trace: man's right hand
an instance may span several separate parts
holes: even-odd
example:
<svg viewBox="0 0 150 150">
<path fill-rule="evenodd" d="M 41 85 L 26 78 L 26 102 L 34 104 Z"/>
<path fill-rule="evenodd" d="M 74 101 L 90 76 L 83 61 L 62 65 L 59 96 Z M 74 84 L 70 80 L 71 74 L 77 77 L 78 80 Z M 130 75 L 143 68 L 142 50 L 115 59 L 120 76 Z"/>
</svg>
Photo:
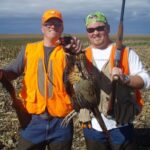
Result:
<svg viewBox="0 0 150 150">
<path fill-rule="evenodd" d="M 67 35 L 69 36 L 65 36 L 61 38 L 60 37 L 60 42 L 64 48 L 65 52 L 68 54 L 75 55 L 79 53 L 84 51 L 82 48 L 82 43 L 81 42 L 77 37 L 71 36 Z"/>
</svg>

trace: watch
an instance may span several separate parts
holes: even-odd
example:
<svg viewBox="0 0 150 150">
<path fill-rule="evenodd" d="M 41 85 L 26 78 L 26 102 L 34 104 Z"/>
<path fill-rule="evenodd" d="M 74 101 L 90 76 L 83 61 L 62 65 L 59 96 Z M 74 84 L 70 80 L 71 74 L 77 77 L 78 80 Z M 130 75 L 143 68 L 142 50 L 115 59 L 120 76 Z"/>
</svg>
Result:
<svg viewBox="0 0 150 150">
<path fill-rule="evenodd" d="M 128 75 L 124 75 L 124 81 L 122 81 L 126 84 L 128 84 L 130 81 L 130 76 Z"/>
</svg>

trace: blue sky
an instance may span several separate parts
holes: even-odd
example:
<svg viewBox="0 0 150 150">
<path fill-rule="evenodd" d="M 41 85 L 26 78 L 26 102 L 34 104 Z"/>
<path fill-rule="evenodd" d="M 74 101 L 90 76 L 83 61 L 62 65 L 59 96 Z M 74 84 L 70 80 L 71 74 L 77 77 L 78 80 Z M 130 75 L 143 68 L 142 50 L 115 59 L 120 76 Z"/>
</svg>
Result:
<svg viewBox="0 0 150 150">
<path fill-rule="evenodd" d="M 89 13 L 95 11 L 102 11 L 107 17 L 109 23 L 111 27 L 111 34 L 116 34 L 119 21 L 121 8 L 122 0 L 1 0 L 0 5 L 0 34 L 37 34 L 41 33 L 41 29 L 40 25 L 41 17 L 44 11 L 48 9 L 54 8 L 59 10 L 63 13 L 64 23 L 65 28 L 64 33 L 86 33 L 85 28 L 84 21 L 84 17 Z M 124 34 L 150 34 L 150 0 L 126 0 L 124 19 Z"/>
</svg>

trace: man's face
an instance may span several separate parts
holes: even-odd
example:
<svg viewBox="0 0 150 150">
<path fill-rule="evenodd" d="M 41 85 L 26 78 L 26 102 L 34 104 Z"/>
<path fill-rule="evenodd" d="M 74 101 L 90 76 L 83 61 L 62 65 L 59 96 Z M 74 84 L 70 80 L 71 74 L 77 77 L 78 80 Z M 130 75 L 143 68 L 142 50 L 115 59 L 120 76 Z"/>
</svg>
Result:
<svg viewBox="0 0 150 150">
<path fill-rule="evenodd" d="M 90 41 L 92 46 L 96 48 L 106 48 L 104 47 L 108 44 L 109 38 L 109 31 L 108 27 L 105 23 L 101 22 L 94 22 L 96 23 L 92 23 L 87 26 L 87 31 L 88 37 Z"/>
<path fill-rule="evenodd" d="M 54 41 L 58 40 L 61 35 L 63 31 L 63 23 L 60 19 L 56 18 L 51 18 L 53 19 L 50 19 L 43 24 L 42 27 L 42 31 L 44 35 L 44 38 L 46 38 L 50 40 L 54 40 L 52 41 L 56 40 Z"/>
</svg>

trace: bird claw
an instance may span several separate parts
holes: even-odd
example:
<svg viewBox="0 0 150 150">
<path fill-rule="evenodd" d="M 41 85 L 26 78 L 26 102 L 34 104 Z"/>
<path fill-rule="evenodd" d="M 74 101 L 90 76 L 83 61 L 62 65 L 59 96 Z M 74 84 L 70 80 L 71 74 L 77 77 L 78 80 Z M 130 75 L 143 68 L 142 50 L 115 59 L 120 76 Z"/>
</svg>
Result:
<svg viewBox="0 0 150 150">
<path fill-rule="evenodd" d="M 74 110 L 72 111 L 65 117 L 61 123 L 62 128 L 63 127 L 67 127 L 70 122 L 71 119 L 76 115 L 77 115 L 77 112 Z"/>
</svg>

